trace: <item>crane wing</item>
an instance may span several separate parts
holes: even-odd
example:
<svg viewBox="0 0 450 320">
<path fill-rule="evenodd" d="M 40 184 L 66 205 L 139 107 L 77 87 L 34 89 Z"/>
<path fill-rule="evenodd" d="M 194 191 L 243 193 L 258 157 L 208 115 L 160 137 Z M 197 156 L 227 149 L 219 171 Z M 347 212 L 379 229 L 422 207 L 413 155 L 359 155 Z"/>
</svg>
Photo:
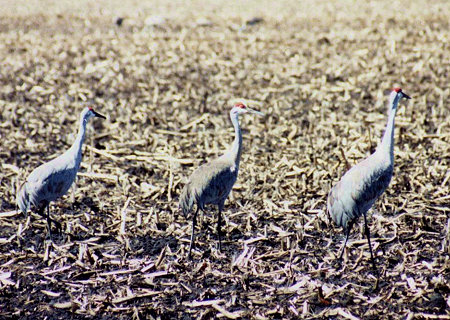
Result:
<svg viewBox="0 0 450 320">
<path fill-rule="evenodd" d="M 347 228 L 349 222 L 357 219 L 360 215 L 365 213 L 369 210 L 376 200 L 385 190 L 389 184 L 392 176 L 393 169 L 392 165 L 385 165 L 380 162 L 374 161 L 374 158 L 368 158 L 350 169 L 330 191 L 327 203 L 328 211 L 337 225 Z"/>
<path fill-rule="evenodd" d="M 218 204 L 226 199 L 234 184 L 237 178 L 238 170 L 228 163 L 223 161 L 215 161 L 208 163 L 201 166 L 192 174 L 189 180 L 191 192 L 193 192 L 195 197 L 199 202 L 207 204 L 209 203 Z"/>
<path fill-rule="evenodd" d="M 360 213 L 365 213 L 373 204 L 379 196 L 381 196 L 388 186 L 391 180 L 393 169 L 392 165 L 387 167 L 380 168 L 372 170 L 368 173 L 359 177 L 358 178 L 358 174 L 353 176 L 359 181 L 355 183 L 351 195 L 354 200 L 360 209 Z"/>
<path fill-rule="evenodd" d="M 65 167 L 56 167 L 47 163 L 35 169 L 29 176 L 26 183 L 27 185 L 27 189 L 31 196 L 32 202 L 36 205 L 43 200 L 52 201 L 67 193 L 75 178 L 76 170 L 73 166 Z"/>
</svg>

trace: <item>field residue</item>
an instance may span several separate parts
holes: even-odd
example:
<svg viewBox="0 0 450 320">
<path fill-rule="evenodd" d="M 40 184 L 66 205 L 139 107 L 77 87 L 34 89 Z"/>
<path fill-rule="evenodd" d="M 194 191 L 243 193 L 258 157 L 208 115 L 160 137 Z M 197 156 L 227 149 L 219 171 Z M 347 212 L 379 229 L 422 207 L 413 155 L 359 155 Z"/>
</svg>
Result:
<svg viewBox="0 0 450 320">
<path fill-rule="evenodd" d="M 351 1 L 288 1 L 212 2 L 204 5 L 200 1 L 178 2 L 153 1 L 145 4 L 127 0 L 106 2 L 1 1 L 0 26 L 0 317 L 97 318 L 202 319 L 221 318 L 270 319 L 276 318 L 449 319 L 450 219 L 450 124 L 449 95 L 450 47 L 448 38 L 450 7 L 447 1 L 381 1 L 366 3 Z M 342 266 L 334 262 L 343 239 L 342 231 L 331 225 L 324 210 L 328 190 L 350 166 L 375 151 L 386 123 L 388 89 L 399 85 L 414 99 L 400 106 L 396 118 L 394 179 L 368 216 L 380 273 L 378 281 L 371 268 L 368 246 L 359 226 L 353 230 Z M 239 178 L 226 205 L 223 253 L 216 251 L 215 208 L 200 217 L 194 261 L 187 260 L 191 221 L 179 214 L 177 198 L 189 174 L 199 165 L 222 154 L 234 137 L 228 114 L 231 99 L 243 97 L 259 101 L 265 118 L 241 117 L 244 144 Z M 74 191 L 50 206 L 53 217 L 63 224 L 63 233 L 52 243 L 46 241 L 46 221 L 33 215 L 31 221 L 15 211 L 15 189 L 35 167 L 67 149 L 75 137 L 79 114 L 85 105 L 92 105 L 109 119 L 95 119 L 89 123 L 82 166 Z"/>
</svg>

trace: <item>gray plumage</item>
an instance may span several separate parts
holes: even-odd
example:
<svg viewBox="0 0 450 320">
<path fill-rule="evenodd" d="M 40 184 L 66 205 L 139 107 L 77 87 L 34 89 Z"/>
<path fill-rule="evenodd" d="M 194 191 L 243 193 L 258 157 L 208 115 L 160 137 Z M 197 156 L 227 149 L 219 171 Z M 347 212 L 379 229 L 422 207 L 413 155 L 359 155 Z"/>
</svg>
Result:
<svg viewBox="0 0 450 320">
<path fill-rule="evenodd" d="M 189 253 L 189 258 L 191 255 L 191 251 L 194 244 L 194 234 L 197 214 L 199 210 L 205 211 L 205 205 L 212 204 L 218 206 L 218 217 L 217 230 L 219 242 L 219 250 L 221 250 L 221 227 L 222 219 L 221 214 L 226 200 L 233 186 L 237 179 L 242 145 L 242 136 L 238 118 L 239 114 L 252 113 L 262 115 L 262 113 L 248 108 L 246 104 L 239 102 L 234 105 L 230 112 L 230 117 L 235 129 L 235 138 L 230 150 L 220 157 L 212 161 L 197 168 L 191 175 L 180 196 L 179 205 L 184 215 L 187 216 L 192 209 L 195 202 L 197 206 L 193 216 L 192 232 Z"/>
<path fill-rule="evenodd" d="M 395 88 L 390 95 L 390 101 L 389 116 L 386 128 L 382 140 L 375 153 L 370 156 L 347 171 L 338 183 L 330 190 L 327 201 L 327 210 L 333 220 L 337 226 L 343 227 L 346 237 L 339 259 L 341 259 L 352 227 L 360 216 L 364 216 L 365 230 L 369 245 L 373 267 L 375 270 L 375 263 L 370 242 L 370 232 L 367 223 L 366 213 L 387 188 L 392 178 L 394 161 L 393 155 L 395 114 L 396 114 L 398 102 L 403 98 L 411 99 L 399 88 Z"/>
<path fill-rule="evenodd" d="M 47 218 L 49 233 L 51 236 L 51 222 L 58 223 L 50 219 L 49 210 L 49 203 L 57 199 L 67 193 L 75 179 L 81 163 L 82 157 L 82 145 L 84 141 L 87 121 L 92 117 L 97 117 L 106 118 L 99 114 L 89 107 L 85 107 L 80 116 L 80 125 L 78 133 L 74 143 L 65 153 L 33 170 L 24 183 L 20 187 L 16 197 L 17 204 L 22 212 L 26 214 L 31 205 L 35 207 L 38 214 Z M 44 215 L 45 208 L 47 208 L 47 215 Z"/>
<path fill-rule="evenodd" d="M 183 190 L 180 199 L 180 206 L 182 209 L 184 214 L 187 215 L 192 209 L 194 202 L 198 204 L 203 211 L 205 204 L 213 204 L 222 207 L 234 184 L 237 179 L 238 171 L 238 165 L 235 170 L 231 170 L 231 168 L 235 163 L 235 161 L 229 158 L 219 158 L 211 162 L 203 165 L 202 165 L 193 172 Z"/>
</svg>

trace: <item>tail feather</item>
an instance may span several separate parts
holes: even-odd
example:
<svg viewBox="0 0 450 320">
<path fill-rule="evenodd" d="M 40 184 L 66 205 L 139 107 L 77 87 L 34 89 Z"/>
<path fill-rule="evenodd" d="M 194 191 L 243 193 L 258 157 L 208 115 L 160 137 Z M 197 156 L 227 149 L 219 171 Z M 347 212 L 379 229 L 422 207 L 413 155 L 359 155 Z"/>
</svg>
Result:
<svg viewBox="0 0 450 320">
<path fill-rule="evenodd" d="M 180 196 L 179 205 L 180 209 L 181 209 L 184 216 L 185 218 L 189 214 L 192 209 L 194 202 L 194 196 L 191 191 L 189 182 L 185 187 L 184 187 Z"/>
<path fill-rule="evenodd" d="M 330 191 L 328 195 L 327 202 L 327 211 L 329 216 L 334 222 L 337 227 L 343 227 L 346 231 L 350 218 L 346 211 L 346 209 L 339 200 L 338 192 L 340 187 L 340 181 Z"/>
<path fill-rule="evenodd" d="M 22 183 L 16 196 L 16 202 L 20 209 L 26 215 L 30 205 L 30 203 L 29 194 L 27 190 L 27 186 L 25 182 L 23 183 Z"/>
</svg>

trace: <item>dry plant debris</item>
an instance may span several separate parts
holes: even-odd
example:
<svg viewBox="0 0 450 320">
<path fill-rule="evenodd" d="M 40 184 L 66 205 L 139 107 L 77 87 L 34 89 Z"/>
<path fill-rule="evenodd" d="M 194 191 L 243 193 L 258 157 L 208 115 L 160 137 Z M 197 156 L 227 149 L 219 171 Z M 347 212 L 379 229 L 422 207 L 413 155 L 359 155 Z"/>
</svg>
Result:
<svg viewBox="0 0 450 320">
<path fill-rule="evenodd" d="M 132 1 L 18 1 L 1 1 L 0 38 L 0 318 L 8 318 L 231 319 L 450 319 L 450 194 L 450 119 L 449 102 L 450 42 L 448 38 L 450 3 L 444 0 L 355 2 L 351 1 L 211 1 L 153 1 L 143 4 Z M 413 99 L 397 113 L 394 179 L 384 196 L 376 203 L 369 220 L 380 273 L 379 280 L 371 270 L 366 241 L 358 228 L 354 228 L 342 266 L 334 262 L 344 234 L 330 224 L 324 211 L 327 192 L 347 168 L 374 151 L 386 122 L 387 89 L 400 85 Z M 226 204 L 223 254 L 216 251 L 215 215 L 200 215 L 194 261 L 186 260 L 191 223 L 178 214 L 177 199 L 186 178 L 196 166 L 219 155 L 231 143 L 233 132 L 228 116 L 230 98 L 243 97 L 260 101 L 265 119 L 240 119 L 244 132 L 244 149 L 238 182 Z M 79 111 L 90 103 L 109 120 L 90 123 L 77 188 L 52 206 L 53 217 L 63 224 L 63 233 L 52 243 L 46 240 L 45 221 L 33 215 L 30 220 L 15 211 L 15 189 L 33 168 L 65 150 L 75 138 Z"/>
</svg>

